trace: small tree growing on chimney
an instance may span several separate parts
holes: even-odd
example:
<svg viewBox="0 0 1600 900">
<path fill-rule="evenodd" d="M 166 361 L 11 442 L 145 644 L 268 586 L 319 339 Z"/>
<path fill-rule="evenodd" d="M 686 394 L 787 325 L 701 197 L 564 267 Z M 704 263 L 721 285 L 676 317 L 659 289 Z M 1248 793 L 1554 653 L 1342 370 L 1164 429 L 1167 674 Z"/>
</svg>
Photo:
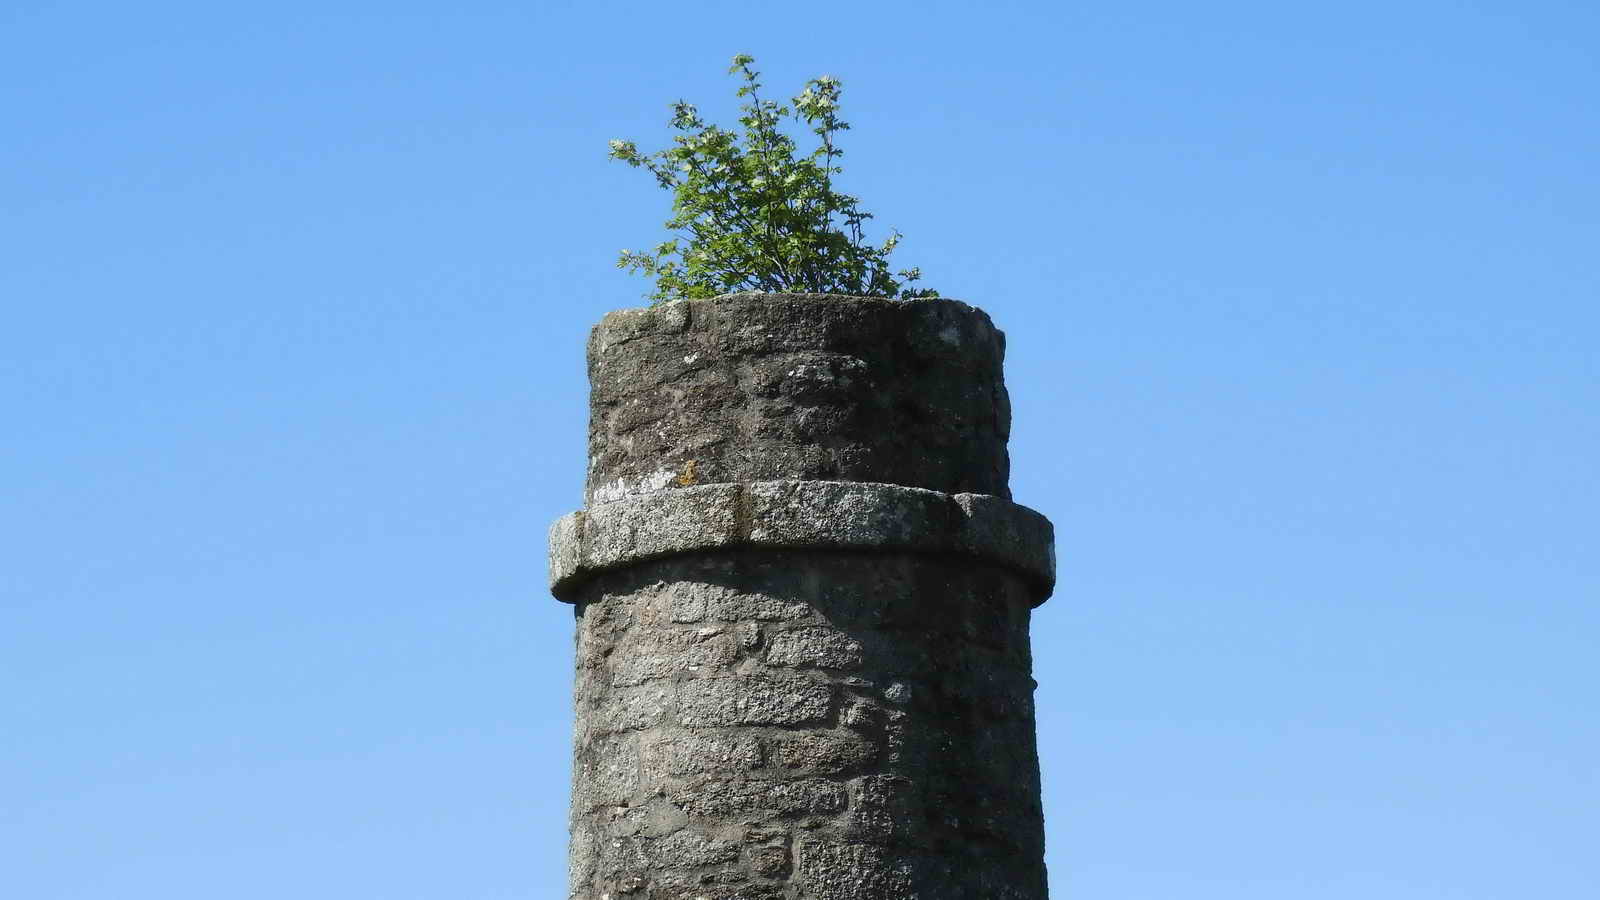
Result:
<svg viewBox="0 0 1600 900">
<path fill-rule="evenodd" d="M 888 259 L 902 237 L 894 230 L 878 244 L 867 242 L 863 225 L 874 216 L 860 209 L 858 198 L 835 190 L 832 177 L 841 173 L 836 135 L 850 126 L 838 117 L 841 83 L 830 75 L 813 78 L 788 106 L 760 96 L 762 86 L 751 55 L 738 54 L 728 71 L 740 76 L 742 135 L 703 121 L 695 106 L 681 100 L 672 105 L 673 146 L 653 153 L 641 153 L 632 141 L 611 140 L 610 157 L 649 171 L 660 186 L 673 192 L 673 215 L 665 224 L 674 235 L 647 252 L 621 250 L 617 266 L 655 279 L 651 300 L 696 299 L 743 291 L 827 293 L 900 298 L 937 297 L 937 291 L 912 287 L 922 274 L 916 267 L 892 271 Z M 785 119 L 804 124 L 819 140 L 814 150 L 798 156 L 796 142 L 779 127 Z"/>
</svg>

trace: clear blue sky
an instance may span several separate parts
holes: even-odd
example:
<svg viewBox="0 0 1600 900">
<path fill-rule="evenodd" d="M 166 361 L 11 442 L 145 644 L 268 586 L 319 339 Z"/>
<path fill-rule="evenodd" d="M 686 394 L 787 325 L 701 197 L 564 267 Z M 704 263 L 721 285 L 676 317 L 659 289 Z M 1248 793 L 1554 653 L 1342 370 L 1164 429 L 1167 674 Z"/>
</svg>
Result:
<svg viewBox="0 0 1600 900">
<path fill-rule="evenodd" d="M 1009 334 L 1015 496 L 1055 519 L 1063 578 L 1034 625 L 1052 891 L 1085 900 L 1491 900 L 1598 896 L 1600 380 L 1600 8 L 1589 2 L 935 3 L 54 3 L 0 3 L 0 414 L 0 669 L 0 891 L 27 900 L 492 900 L 563 894 L 572 614 L 544 592 L 545 527 L 579 503 L 585 458 L 585 329 L 607 309 L 638 304 L 646 285 L 611 268 L 617 250 L 657 240 L 667 200 L 643 175 L 604 159 L 607 138 L 664 143 L 667 102 L 682 95 L 725 122 L 733 105 L 727 57 L 750 51 L 780 93 L 824 72 L 844 79 L 847 188 L 906 238 L 897 260 L 923 267 L 928 285 L 985 307 Z"/>
</svg>

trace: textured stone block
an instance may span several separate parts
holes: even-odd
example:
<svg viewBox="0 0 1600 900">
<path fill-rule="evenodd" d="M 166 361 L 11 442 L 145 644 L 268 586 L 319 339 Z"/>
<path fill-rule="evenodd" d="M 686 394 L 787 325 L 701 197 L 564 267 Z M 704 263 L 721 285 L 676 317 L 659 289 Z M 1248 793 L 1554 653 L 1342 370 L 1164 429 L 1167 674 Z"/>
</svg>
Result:
<svg viewBox="0 0 1600 900">
<path fill-rule="evenodd" d="M 886 842 L 896 838 L 907 838 L 915 833 L 917 823 L 922 817 L 916 785 L 910 778 L 901 775 L 881 774 L 852 779 L 849 785 L 849 810 L 844 833 L 850 837 L 872 842 Z"/>
<path fill-rule="evenodd" d="M 799 845 L 795 879 L 807 900 L 908 900 L 915 896 L 911 865 L 881 847 L 850 843 L 829 843 L 818 840 L 806 840 Z"/>
<path fill-rule="evenodd" d="M 754 737 L 726 737 L 685 733 L 672 733 L 647 745 L 644 751 L 644 767 L 656 781 L 668 776 L 683 776 L 707 773 L 733 773 L 747 771 L 761 766 L 763 756 L 759 740 Z"/>
<path fill-rule="evenodd" d="M 736 485 L 707 485 L 634 498 L 626 503 L 599 504 L 589 510 L 584 519 L 583 565 L 604 568 L 625 562 L 699 549 L 710 543 L 731 544 L 738 539 L 737 512 L 739 489 Z"/>
<path fill-rule="evenodd" d="M 560 518 L 551 526 L 548 538 L 548 553 L 549 583 L 552 588 L 565 579 L 577 574 L 583 563 L 582 554 L 583 550 L 582 537 L 584 515 L 583 511 L 576 511 Z"/>
<path fill-rule="evenodd" d="M 741 820 L 757 821 L 783 815 L 837 813 L 847 805 L 846 786 L 820 777 L 792 781 L 742 780 L 704 782 L 679 790 L 672 795 L 672 801 L 692 817 L 734 817 Z"/>
<path fill-rule="evenodd" d="M 967 493 L 952 496 L 965 517 L 957 550 L 982 558 L 990 558 L 1016 566 L 1022 570 L 1039 572 L 1044 596 L 1048 596 L 1056 578 L 1053 527 L 1047 518 L 1034 511 L 994 496 Z"/>
<path fill-rule="evenodd" d="M 614 690 L 596 699 L 588 710 L 579 709 L 587 725 L 597 733 L 603 734 L 648 727 L 659 723 L 664 719 L 672 694 L 669 688 L 662 686 L 644 686 Z"/>
<path fill-rule="evenodd" d="M 791 856 L 787 846 L 757 846 L 747 851 L 749 865 L 752 871 L 760 877 L 776 879 L 786 877 L 791 869 Z"/>
<path fill-rule="evenodd" d="M 793 620 L 808 615 L 811 611 L 808 605 L 790 598 L 776 597 L 766 593 L 707 589 L 706 612 L 708 618 L 716 621 L 734 623 L 750 621 L 765 622 Z"/>
<path fill-rule="evenodd" d="M 590 744 L 591 751 L 575 763 L 574 781 L 577 786 L 573 799 L 573 810 L 591 810 L 601 806 L 626 806 L 637 792 L 640 784 L 640 757 L 636 735 L 629 733 L 599 739 Z"/>
<path fill-rule="evenodd" d="M 832 774 L 857 770 L 872 763 L 880 752 L 878 744 L 847 730 L 831 731 L 811 731 L 772 737 L 770 756 L 773 765 L 785 768 Z"/>
<path fill-rule="evenodd" d="M 743 847 L 740 841 L 713 838 L 690 831 L 680 831 L 650 843 L 649 853 L 661 866 L 669 868 L 693 868 L 734 861 L 740 858 Z"/>
<path fill-rule="evenodd" d="M 694 878 L 668 884 L 664 884 L 652 889 L 647 900 L 787 900 L 790 896 L 782 885 L 737 883 L 723 884 L 700 878 Z"/>
<path fill-rule="evenodd" d="M 954 511 L 948 507 L 948 494 L 898 486 L 836 482 L 781 481 L 751 484 L 748 489 L 751 512 L 750 541 L 758 545 L 793 547 L 851 546 L 866 549 L 889 547 L 934 552 L 945 549 L 954 531 Z"/>
<path fill-rule="evenodd" d="M 796 725 L 823 721 L 829 716 L 833 693 L 832 685 L 798 679 L 781 679 L 758 677 L 726 677 L 691 680 L 678 685 L 678 710 L 680 723 L 687 726 Z"/>
<path fill-rule="evenodd" d="M 690 629 L 649 629 L 618 643 L 610 668 L 613 686 L 637 685 L 650 680 L 668 678 L 679 672 L 700 674 L 728 666 L 740 657 L 742 650 L 741 637 L 734 629 L 725 626 Z"/>
<path fill-rule="evenodd" d="M 863 648 L 859 641 L 833 628 L 825 627 L 804 627 L 777 632 L 769 638 L 766 659 L 770 665 L 790 667 L 810 667 L 845 670 L 858 668 L 861 664 Z"/>
</svg>

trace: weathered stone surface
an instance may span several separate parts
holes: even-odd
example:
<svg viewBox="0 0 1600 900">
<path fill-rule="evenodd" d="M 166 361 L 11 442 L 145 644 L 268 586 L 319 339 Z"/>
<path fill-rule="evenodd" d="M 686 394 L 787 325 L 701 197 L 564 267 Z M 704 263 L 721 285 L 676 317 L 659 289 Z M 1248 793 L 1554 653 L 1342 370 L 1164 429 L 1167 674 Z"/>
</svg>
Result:
<svg viewBox="0 0 1600 900">
<path fill-rule="evenodd" d="M 732 623 L 749 622 L 766 622 L 792 620 L 806 616 L 811 611 L 807 604 L 758 592 L 725 591 L 709 592 L 706 609 L 708 618 L 715 621 Z"/>
<path fill-rule="evenodd" d="M 1055 578 L 1054 529 L 1047 518 L 1030 509 L 990 495 L 967 493 L 953 495 L 953 500 L 961 509 L 965 519 L 957 546 L 960 551 L 1006 563 L 1024 570 L 1040 569 L 1040 549 L 1044 551 L 1045 580 L 1053 585 Z"/>
<path fill-rule="evenodd" d="M 584 517 L 582 533 L 582 565 L 604 568 L 635 560 L 699 549 L 708 541 L 731 545 L 739 539 L 737 516 L 739 489 L 736 485 L 710 485 L 685 489 L 669 494 L 652 494 L 636 497 L 627 505 L 602 504 L 591 508 Z M 562 561 L 567 560 L 569 551 L 563 551 Z M 562 539 L 569 539 L 571 534 L 563 532 Z"/>
<path fill-rule="evenodd" d="M 913 866 L 898 855 L 876 846 L 850 843 L 829 843 L 818 840 L 806 840 L 799 845 L 796 879 L 803 896 L 817 900 L 905 900 L 917 896 Z"/>
<path fill-rule="evenodd" d="M 963 491 L 1007 495 L 1010 410 L 1001 375 L 1005 339 L 982 311 L 955 300 L 895 301 L 815 295 L 743 294 L 610 313 L 591 332 L 588 354 L 591 400 L 587 501 L 599 503 L 662 489 L 675 482 L 704 483 L 791 479 L 898 483 L 948 492 Z"/>
<path fill-rule="evenodd" d="M 769 637 L 766 660 L 769 665 L 789 667 L 813 667 L 844 670 L 858 668 L 862 662 L 862 647 L 859 642 L 839 630 L 823 626 L 797 628 L 778 632 Z"/>
<path fill-rule="evenodd" d="M 603 806 L 627 806 L 637 792 L 640 782 L 640 760 L 636 734 L 627 733 L 597 738 L 589 743 L 594 752 L 584 755 L 575 762 L 573 811 L 587 811 Z"/>
<path fill-rule="evenodd" d="M 668 733 L 646 746 L 644 753 L 645 773 L 658 784 L 673 776 L 685 776 L 708 773 L 728 774 L 748 771 L 761 766 L 763 756 L 759 740 L 753 736 L 724 737 L 686 732 Z"/>
<path fill-rule="evenodd" d="M 719 839 L 688 831 L 680 831 L 651 843 L 649 852 L 662 865 L 672 868 L 693 868 L 734 861 L 740 858 L 742 851 L 742 842 L 735 840 Z"/>
<path fill-rule="evenodd" d="M 938 552 L 947 548 L 956 529 L 949 495 L 935 491 L 897 486 L 843 482 L 780 481 L 751 484 L 748 489 L 751 512 L 750 542 L 757 545 L 804 548 L 813 547 L 889 548 Z"/>
<path fill-rule="evenodd" d="M 703 782 L 678 790 L 672 797 L 674 803 L 694 817 L 733 817 L 739 821 L 763 821 L 778 816 L 812 813 L 831 814 L 844 809 L 848 794 L 844 785 L 828 779 L 814 778 L 792 781 L 744 780 Z"/>
<path fill-rule="evenodd" d="M 669 613 L 672 621 L 678 623 L 734 623 L 791 620 L 807 615 L 809 609 L 805 604 L 752 592 L 731 590 L 715 584 L 689 582 L 670 585 Z"/>
<path fill-rule="evenodd" d="M 797 725 L 824 721 L 830 712 L 833 690 L 830 684 L 794 678 L 774 678 L 753 676 L 693 680 L 680 683 L 678 690 L 679 721 L 686 726 Z"/>
<path fill-rule="evenodd" d="M 916 552 L 939 555 L 955 554 L 1016 569 L 1034 589 L 1036 605 L 1052 591 L 1055 577 L 1053 530 L 1048 520 L 1036 512 L 994 495 L 950 494 L 898 485 L 856 482 L 773 481 L 734 485 L 709 485 L 624 498 L 564 517 L 550 530 L 551 591 L 567 600 L 582 581 L 601 571 L 670 555 L 747 547 Z M 698 621 L 694 598 L 685 597 L 671 612 L 677 621 Z"/>
<path fill-rule="evenodd" d="M 746 848 L 738 859 L 675 869 L 654 857 L 641 891 L 688 891 L 710 885 L 782 888 L 784 898 L 886 896 L 903 889 L 929 900 L 997 896 L 1043 899 L 1043 842 L 1027 631 L 1032 594 L 1019 576 L 1007 568 L 913 553 L 780 550 L 738 550 L 660 558 L 598 575 L 579 590 L 580 642 L 598 662 L 578 683 L 580 720 L 574 786 L 574 829 L 608 838 L 696 835 L 710 842 L 740 840 Z M 585 876 L 590 890 L 620 890 L 630 873 Z M 587 838 L 574 844 L 574 853 L 593 854 Z"/>
<path fill-rule="evenodd" d="M 694 878 L 662 885 L 651 890 L 648 900 L 787 900 L 790 896 L 782 885 L 768 884 L 718 883 L 713 879 Z"/>
<path fill-rule="evenodd" d="M 671 691 L 665 687 L 648 685 L 615 690 L 607 693 L 585 690 L 590 702 L 587 709 L 580 705 L 579 713 L 583 718 L 583 725 L 601 735 L 649 727 L 661 723 L 670 705 Z M 581 690 L 587 686 L 580 683 Z"/>
<path fill-rule="evenodd" d="M 897 774 L 878 774 L 854 779 L 850 783 L 849 813 L 844 830 L 848 836 L 865 841 L 884 843 L 896 838 L 910 838 L 918 831 L 918 822 L 923 818 L 918 787 L 909 777 Z"/>
<path fill-rule="evenodd" d="M 551 526 L 548 536 L 548 568 L 550 581 L 552 588 L 562 579 L 578 573 L 583 567 L 583 530 L 584 512 L 576 511 L 557 519 Z"/>
<path fill-rule="evenodd" d="M 690 629 L 639 629 L 620 643 L 618 657 L 609 666 L 612 686 L 631 686 L 654 680 L 669 678 L 678 673 L 708 674 L 725 668 L 739 659 L 743 651 L 742 636 L 735 628 L 710 626 Z"/>
<path fill-rule="evenodd" d="M 777 879 L 785 878 L 791 870 L 791 855 L 788 847 L 780 843 L 754 847 L 747 851 L 747 857 L 751 870 L 757 875 L 764 878 Z"/>
<path fill-rule="evenodd" d="M 1003 339 L 981 312 L 955 302 L 742 295 L 613 313 L 590 336 L 592 411 L 588 507 L 551 527 L 551 589 L 577 613 L 570 898 L 579 900 L 1046 900 L 1028 629 L 1031 611 L 1054 587 L 1053 533 L 1047 519 L 1009 501 L 1005 447 L 1011 414 L 1000 374 Z"/>
<path fill-rule="evenodd" d="M 879 754 L 879 744 L 847 730 L 833 731 L 808 731 L 772 737 L 770 756 L 773 765 L 781 768 L 833 774 L 858 770 L 872 763 Z"/>
</svg>

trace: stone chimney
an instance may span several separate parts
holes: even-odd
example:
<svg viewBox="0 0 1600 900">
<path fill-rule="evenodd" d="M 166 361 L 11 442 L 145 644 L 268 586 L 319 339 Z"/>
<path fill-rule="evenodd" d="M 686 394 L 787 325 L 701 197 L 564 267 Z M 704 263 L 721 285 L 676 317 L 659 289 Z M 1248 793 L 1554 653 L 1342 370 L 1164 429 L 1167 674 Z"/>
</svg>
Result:
<svg viewBox="0 0 1600 900">
<path fill-rule="evenodd" d="M 950 299 L 895 301 L 822 295 L 739 294 L 614 312 L 594 327 L 588 348 L 591 407 L 586 508 L 559 519 L 550 532 L 551 588 L 576 614 L 576 721 L 571 814 L 570 895 L 575 900 L 1040 900 L 1047 895 L 1029 639 L 1029 611 L 1050 596 L 1054 581 L 1053 529 L 1046 518 L 1008 499 L 1010 406 L 1002 375 L 1004 337 L 983 311 Z"/>
</svg>

